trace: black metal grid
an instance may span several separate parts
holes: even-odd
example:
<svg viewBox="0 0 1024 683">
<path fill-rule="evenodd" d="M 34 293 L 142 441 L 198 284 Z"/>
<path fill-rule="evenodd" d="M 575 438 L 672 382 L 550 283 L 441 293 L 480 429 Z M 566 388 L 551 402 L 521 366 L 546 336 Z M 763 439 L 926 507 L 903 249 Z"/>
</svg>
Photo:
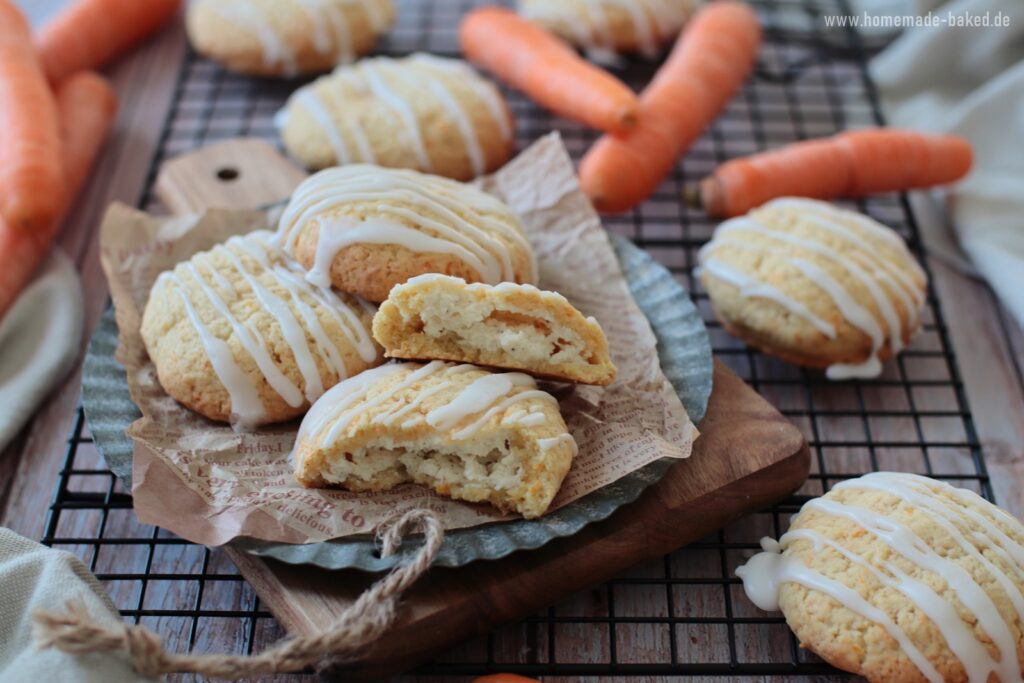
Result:
<svg viewBox="0 0 1024 683">
<path fill-rule="evenodd" d="M 571 597 L 541 613 L 439 656 L 411 676 L 456 676 L 504 671 L 553 676 L 746 676 L 835 674 L 834 670 L 799 648 L 780 617 L 759 613 L 745 598 L 732 572 L 765 533 L 777 536 L 802 503 L 839 480 L 882 468 L 926 473 L 993 497 L 939 303 L 930 289 L 922 332 L 878 380 L 837 383 L 755 353 L 730 337 L 712 317 L 706 296 L 691 273 L 697 249 L 709 238 L 715 222 L 679 202 L 683 184 L 702 178 L 724 159 L 800 139 L 830 134 L 856 123 L 882 123 L 876 95 L 865 67 L 865 52 L 855 31 L 825 32 L 822 17 L 850 13 L 844 0 L 754 0 L 767 31 L 756 74 L 649 201 L 625 215 L 607 218 L 606 226 L 645 247 L 689 288 L 707 323 L 716 355 L 783 411 L 807 436 L 814 455 L 810 479 L 796 496 L 769 510 L 750 516 L 705 539 L 603 585 Z M 176 649 L 259 651 L 283 632 L 222 552 L 196 546 L 134 519 L 130 496 L 102 464 L 80 410 L 69 439 L 43 542 L 78 554 L 106 585 L 125 618 L 155 628 Z M 173 104 L 141 205 L 148 208 L 156 202 L 148 191 L 162 159 L 230 136 L 253 135 L 274 139 L 271 117 L 298 83 L 245 78 L 230 74 L 190 53 L 183 65 Z M 380 52 L 397 55 L 417 50 L 454 55 L 456 22 L 472 0 L 401 1 L 399 20 Z M 517 94 L 509 93 L 521 147 L 552 129 L 559 129 L 571 153 L 577 158 L 595 138 L 594 132 L 547 114 Z M 907 197 L 893 194 L 853 205 L 901 232 L 919 256 L 922 248 Z M 653 64 L 629 63 L 619 73 L 638 89 L 652 76 Z"/>
</svg>

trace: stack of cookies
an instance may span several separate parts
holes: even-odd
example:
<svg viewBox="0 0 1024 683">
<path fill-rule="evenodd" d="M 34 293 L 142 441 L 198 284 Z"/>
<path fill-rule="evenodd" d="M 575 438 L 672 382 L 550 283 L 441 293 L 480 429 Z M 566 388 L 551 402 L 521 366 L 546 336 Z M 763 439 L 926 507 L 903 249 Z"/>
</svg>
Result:
<svg viewBox="0 0 1024 683">
<path fill-rule="evenodd" d="M 142 335 L 162 386 L 176 401 L 210 419 L 247 429 L 304 416 L 293 453 L 296 480 L 308 487 L 338 486 L 353 491 L 381 491 L 412 481 L 459 500 L 491 503 L 503 511 L 535 518 L 547 511 L 577 451 L 553 396 L 539 387 L 535 378 L 606 386 L 616 377 L 606 338 L 597 321 L 580 313 L 561 294 L 536 289 L 537 270 L 532 248 L 516 216 L 500 201 L 470 185 L 409 170 L 351 165 L 318 172 L 298 187 L 282 215 L 277 233 L 262 231 L 234 237 L 162 274 L 154 285 L 142 321 Z"/>
</svg>

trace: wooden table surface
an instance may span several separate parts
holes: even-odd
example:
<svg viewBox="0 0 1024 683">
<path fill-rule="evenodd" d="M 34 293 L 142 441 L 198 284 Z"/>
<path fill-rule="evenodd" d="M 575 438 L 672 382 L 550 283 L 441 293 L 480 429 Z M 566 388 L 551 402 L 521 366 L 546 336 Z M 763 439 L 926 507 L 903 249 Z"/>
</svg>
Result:
<svg viewBox="0 0 1024 683">
<path fill-rule="evenodd" d="M 1024 334 L 983 283 L 963 276 L 932 258 L 936 289 L 944 312 L 997 501 L 1020 517 L 1024 512 Z M 185 46 L 181 26 L 175 26 L 109 71 L 121 99 L 121 108 L 111 140 L 61 234 L 59 245 L 77 264 L 82 278 L 86 307 L 83 346 L 106 304 L 107 290 L 98 260 L 98 221 L 106 206 L 115 199 L 136 205 L 148 179 L 146 175 L 159 142 Z M 55 484 L 65 456 L 66 441 L 79 404 L 80 370 L 75 370 L 45 402 L 19 437 L 0 456 L 0 523 L 30 538 L 41 538 Z"/>
</svg>

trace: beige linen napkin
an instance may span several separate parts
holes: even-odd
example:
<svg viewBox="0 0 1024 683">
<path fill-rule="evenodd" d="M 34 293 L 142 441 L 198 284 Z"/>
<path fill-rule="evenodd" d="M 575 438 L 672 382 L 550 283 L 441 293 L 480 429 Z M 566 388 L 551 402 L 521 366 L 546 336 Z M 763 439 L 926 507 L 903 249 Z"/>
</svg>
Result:
<svg viewBox="0 0 1024 683">
<path fill-rule="evenodd" d="M 51 549 L 24 538 L 5 528 L 0 527 L 0 681 L 22 682 L 41 681 L 48 683 L 136 683 L 155 680 L 141 677 L 133 672 L 127 660 L 119 655 L 107 653 L 78 657 L 70 656 L 53 649 L 39 651 L 32 646 L 31 617 L 33 611 L 40 608 L 61 611 L 70 598 L 82 598 L 96 622 L 112 625 L 120 624 L 120 617 L 100 583 L 80 561 L 68 552 Z"/>
<path fill-rule="evenodd" d="M 970 140 L 976 152 L 975 167 L 967 178 L 943 193 L 917 193 L 914 199 L 928 249 L 962 269 L 983 276 L 1022 326 L 1024 321 L 1024 148 L 1024 0 L 953 0 L 933 10 L 940 18 L 951 14 L 970 17 L 996 16 L 1000 12 L 1007 17 L 1008 27 L 970 27 L 945 25 L 910 29 L 871 62 L 871 72 L 879 90 L 890 125 L 957 134 Z"/>
<path fill-rule="evenodd" d="M 58 249 L 54 249 L 32 283 L 26 288 L 0 321 L 0 451 L 10 442 L 43 401 L 73 367 L 79 355 L 83 325 L 83 304 L 80 279 L 73 263 Z"/>
</svg>

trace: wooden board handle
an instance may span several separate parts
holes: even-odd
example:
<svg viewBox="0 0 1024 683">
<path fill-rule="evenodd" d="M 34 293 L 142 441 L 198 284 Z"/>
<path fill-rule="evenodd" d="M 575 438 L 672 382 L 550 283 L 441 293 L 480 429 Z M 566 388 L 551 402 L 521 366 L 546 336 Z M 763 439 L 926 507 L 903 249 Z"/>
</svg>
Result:
<svg viewBox="0 0 1024 683">
<path fill-rule="evenodd" d="M 217 143 L 193 152 L 178 156 L 163 164 L 155 184 L 156 194 L 173 214 L 201 212 L 211 208 L 254 209 L 288 198 L 294 189 L 308 175 L 265 141 L 257 138 L 240 138 Z"/>
</svg>

